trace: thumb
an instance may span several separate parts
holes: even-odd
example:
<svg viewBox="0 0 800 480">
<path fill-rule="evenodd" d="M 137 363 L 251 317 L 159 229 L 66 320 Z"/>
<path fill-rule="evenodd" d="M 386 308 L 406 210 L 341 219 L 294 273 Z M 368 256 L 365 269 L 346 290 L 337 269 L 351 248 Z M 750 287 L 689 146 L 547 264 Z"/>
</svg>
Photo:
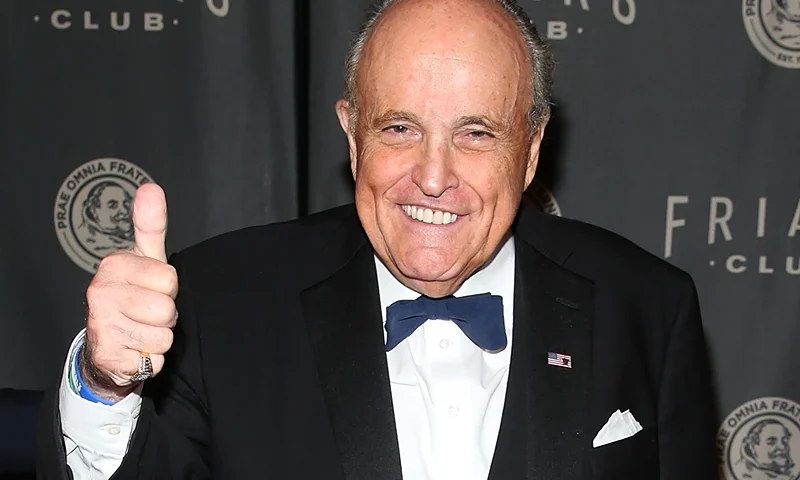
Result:
<svg viewBox="0 0 800 480">
<path fill-rule="evenodd" d="M 138 188 L 134 199 L 132 215 L 134 230 L 134 252 L 167 263 L 165 247 L 165 242 L 167 226 L 167 208 L 165 195 L 163 189 L 154 183 L 146 183 Z"/>
</svg>

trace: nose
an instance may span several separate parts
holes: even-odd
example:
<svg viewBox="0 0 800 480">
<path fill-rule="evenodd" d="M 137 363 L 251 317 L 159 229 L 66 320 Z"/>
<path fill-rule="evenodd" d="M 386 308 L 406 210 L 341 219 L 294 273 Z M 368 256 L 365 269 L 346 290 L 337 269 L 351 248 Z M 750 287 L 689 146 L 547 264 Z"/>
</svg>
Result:
<svg viewBox="0 0 800 480">
<path fill-rule="evenodd" d="M 426 196 L 438 198 L 444 194 L 447 190 L 458 186 L 458 179 L 452 167 L 453 159 L 453 154 L 446 141 L 438 141 L 431 138 L 426 144 L 423 152 L 412 173 L 412 180 Z"/>
</svg>

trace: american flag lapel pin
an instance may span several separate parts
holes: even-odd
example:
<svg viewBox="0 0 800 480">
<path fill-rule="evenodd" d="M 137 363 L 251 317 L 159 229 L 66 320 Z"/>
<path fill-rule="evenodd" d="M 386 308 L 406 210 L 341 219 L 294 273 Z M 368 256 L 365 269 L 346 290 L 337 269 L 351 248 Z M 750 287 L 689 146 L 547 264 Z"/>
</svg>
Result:
<svg viewBox="0 0 800 480">
<path fill-rule="evenodd" d="M 552 352 L 548 352 L 548 358 L 547 362 L 549 366 L 550 365 L 566 368 L 572 368 L 572 359 L 570 355 Z"/>
</svg>

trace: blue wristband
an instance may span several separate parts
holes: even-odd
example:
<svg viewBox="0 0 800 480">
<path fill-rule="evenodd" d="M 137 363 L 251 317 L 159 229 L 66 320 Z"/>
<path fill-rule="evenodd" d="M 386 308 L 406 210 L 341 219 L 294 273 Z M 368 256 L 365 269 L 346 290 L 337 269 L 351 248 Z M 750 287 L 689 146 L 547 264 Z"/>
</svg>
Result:
<svg viewBox="0 0 800 480">
<path fill-rule="evenodd" d="M 94 403 L 98 403 L 110 406 L 117 403 L 95 396 L 86 385 L 82 378 L 78 364 L 79 355 L 84 344 L 81 344 L 76 351 L 73 364 L 73 369 L 77 385 L 76 386 L 78 395 L 83 398 Z"/>
</svg>

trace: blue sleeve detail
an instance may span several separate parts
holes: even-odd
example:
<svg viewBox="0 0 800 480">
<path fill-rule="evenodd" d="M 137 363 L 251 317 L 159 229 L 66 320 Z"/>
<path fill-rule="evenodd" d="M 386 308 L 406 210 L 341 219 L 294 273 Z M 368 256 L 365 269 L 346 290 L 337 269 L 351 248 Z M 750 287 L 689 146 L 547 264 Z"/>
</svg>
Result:
<svg viewBox="0 0 800 480">
<path fill-rule="evenodd" d="M 92 393 L 83 380 L 80 371 L 78 364 L 79 355 L 83 345 L 81 344 L 77 349 L 74 356 L 74 360 L 72 364 L 73 374 L 76 381 L 76 387 L 78 395 L 83 398 L 94 403 L 98 403 L 110 406 L 115 404 L 115 402 L 100 398 Z"/>
</svg>

